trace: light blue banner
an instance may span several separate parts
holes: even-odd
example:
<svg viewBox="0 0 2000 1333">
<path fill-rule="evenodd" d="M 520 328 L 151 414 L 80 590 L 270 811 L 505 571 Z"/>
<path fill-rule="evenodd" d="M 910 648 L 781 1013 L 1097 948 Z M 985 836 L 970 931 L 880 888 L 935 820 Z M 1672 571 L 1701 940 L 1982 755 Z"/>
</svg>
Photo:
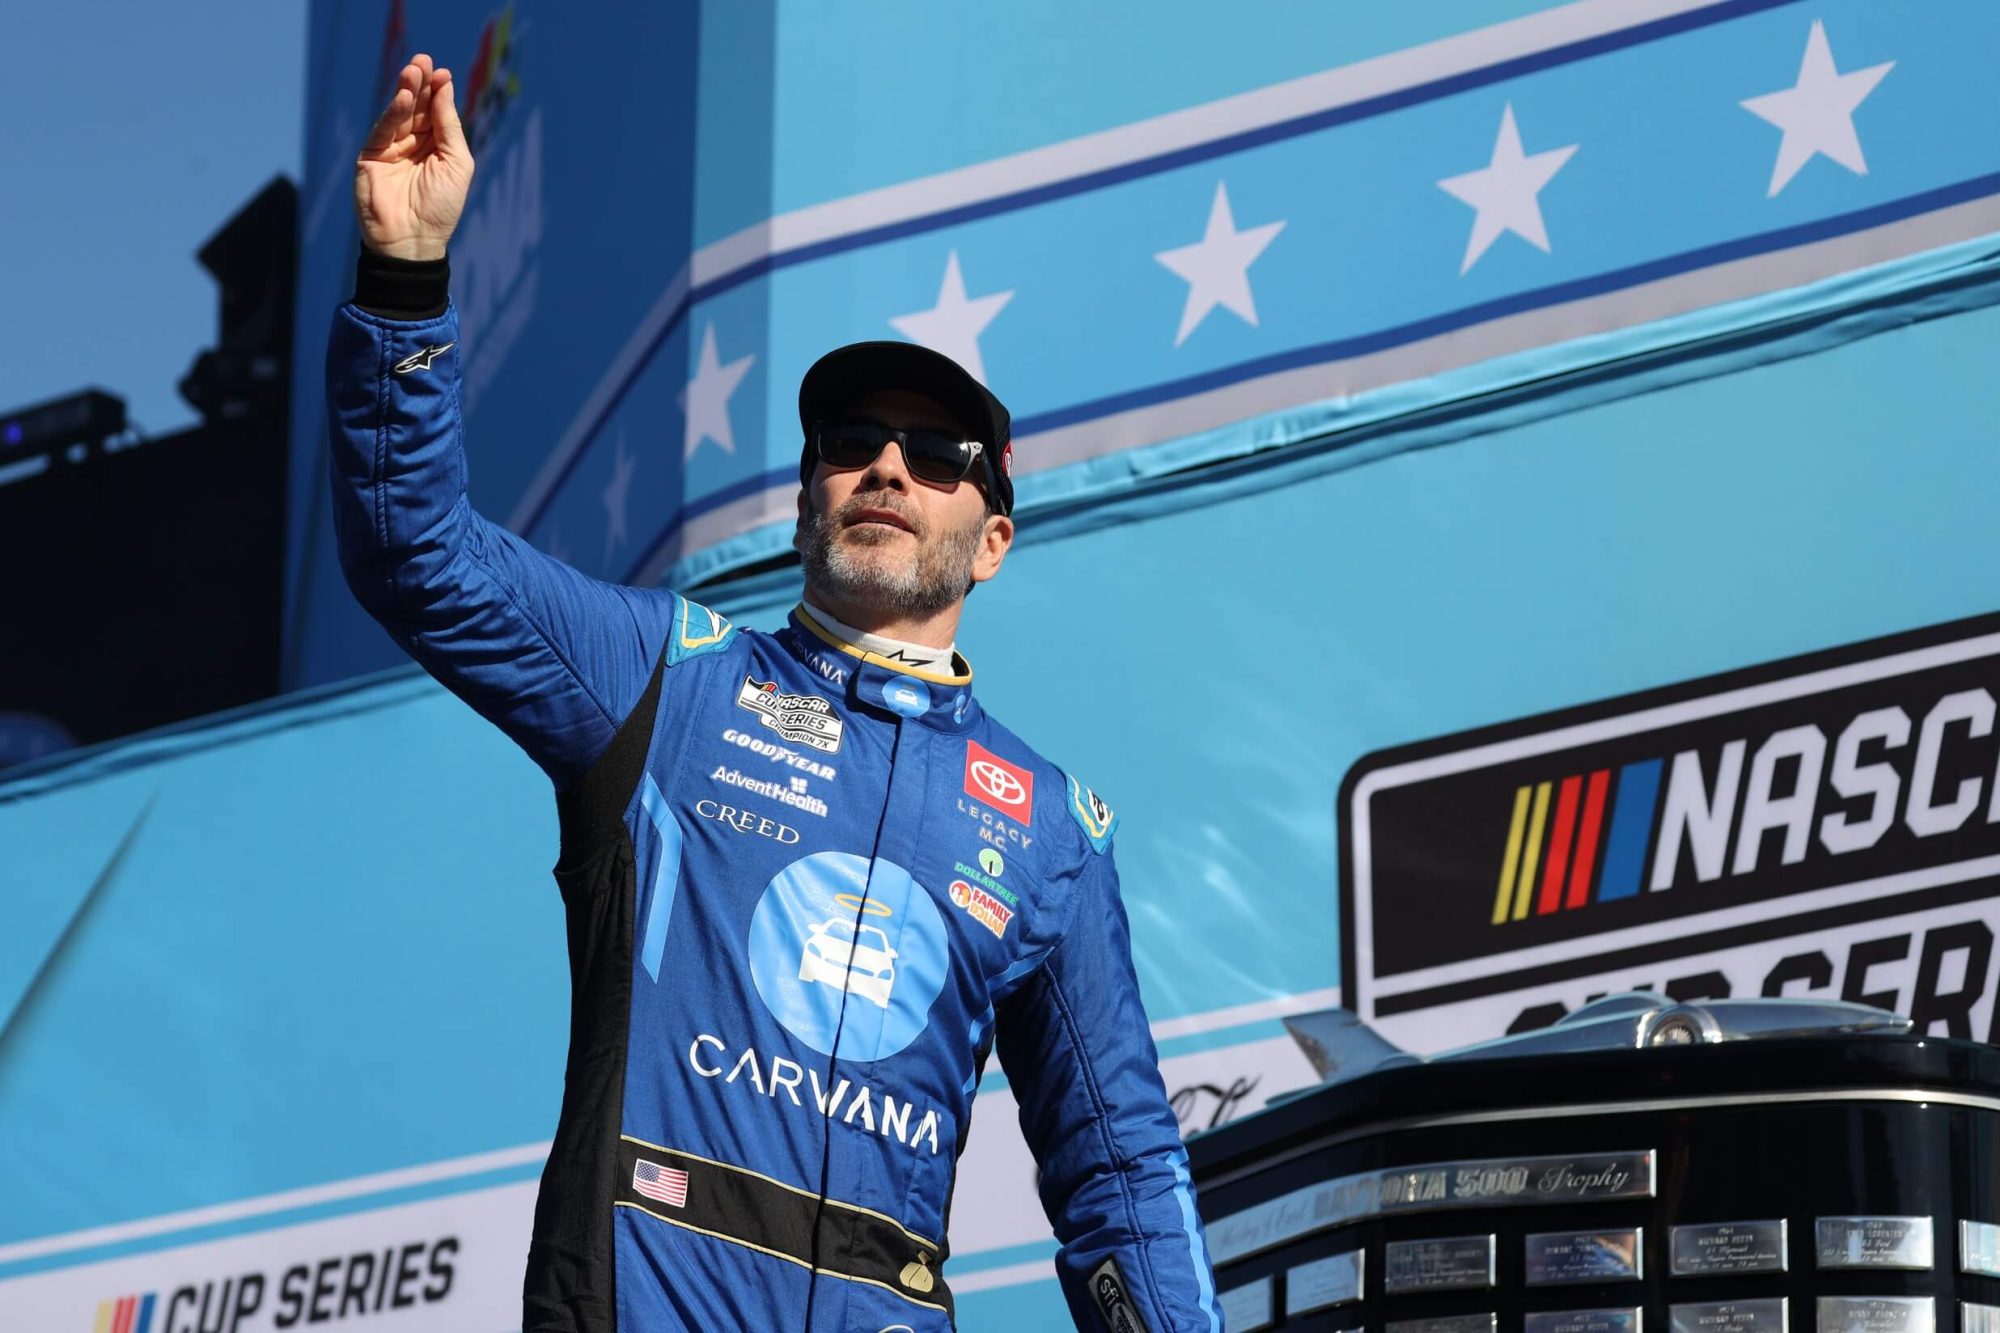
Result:
<svg viewBox="0 0 2000 1333">
<path fill-rule="evenodd" d="M 1928 297 L 1879 315 L 1886 331 L 1815 354 L 1620 398 L 1579 393 L 1506 430 L 1453 422 L 1454 444 L 1413 434 L 1142 489 L 1092 511 L 1096 526 L 1045 525 L 971 601 L 962 642 L 988 707 L 1113 802 L 1142 985 L 1170 1076 L 1205 1121 L 1234 1078 L 1253 1085 L 1225 1114 L 1252 1109 L 1273 1089 L 1261 1043 L 1284 1043 L 1273 1015 L 1326 1002 L 1337 983 L 1336 790 L 1356 758 L 1383 747 L 1995 609 L 1989 573 L 2000 502 L 1984 484 L 2000 397 L 1981 350 L 2000 337 L 2000 311 L 1924 319 Z M 0 985 L 0 1176 L 17 1184 L 0 1216 L 0 1300 L 9 1279 L 411 1197 L 530 1179 L 555 1115 L 566 1023 L 561 914 L 546 873 L 557 843 L 546 783 L 500 736 L 422 679 L 404 673 L 283 707 L 85 755 L 0 786 L 0 839 L 10 893 Z M 1060 1319 L 1028 1173 L 1001 1163 L 1014 1195 L 976 1195 L 1029 1228 L 957 1243 L 949 1269 L 966 1329 L 1043 1326 Z M 176 1212 L 474 1158 L 442 1179 L 198 1226 L 157 1222 Z M 794 590 L 778 581 L 725 607 L 751 624 L 775 624 Z M 967 1162 L 1009 1131 L 1007 1095 L 992 1077 Z M 48 1240 L 110 1225 L 114 1240 Z"/>
<path fill-rule="evenodd" d="M 1921 23 L 1863 0 L 1584 3 L 1504 14 L 1470 32 L 1364 24 L 1317 70 L 1301 69 L 1301 34 L 1282 22 L 1238 24 L 1211 79 L 1186 78 L 1178 105 L 1155 80 L 1119 76 L 1066 112 L 1021 110 L 1019 129 L 982 130 L 999 111 L 984 93 L 928 105 L 923 117 L 810 107 L 868 99 L 829 71 L 867 69 L 886 21 L 846 23 L 812 8 L 703 16 L 697 95 L 672 114 L 707 113 L 692 132 L 654 100 L 631 109 L 682 157 L 638 147 L 654 197 L 624 198 L 608 221 L 598 191 L 633 174 L 574 150 L 587 114 L 562 75 L 532 57 L 547 33 L 521 24 L 522 93 L 491 143 L 464 242 L 468 416 L 476 502 L 543 547 L 605 578 L 693 586 L 788 550 L 798 442 L 795 385 L 814 357 L 845 340 L 897 336 L 946 350 L 987 379 L 1015 411 L 1023 512 L 1114 493 L 1139 475 L 1326 437 L 1357 404 L 1386 394 L 1405 412 L 1441 403 L 1450 371 L 1505 364 L 1510 386 L 1574 369 L 1581 339 L 1599 364 L 1655 351 L 1670 320 L 1732 302 L 1739 329 L 1785 316 L 1803 287 L 2000 230 L 2000 122 L 1978 54 L 2000 37 L 2000 13 L 1965 0 L 1925 7 Z M 289 675 L 302 684 L 384 657 L 347 613 L 322 536 L 300 543 Z M 977 51 L 978 25 L 944 32 L 933 19 L 882 48 L 908 64 Z M 1072 48 L 1129 64 L 1130 23 L 1078 18 Z M 310 385 L 334 283 L 301 317 L 301 379 Z M 687 244 L 629 230 L 665 202 Z M 1012 150 L 980 160 L 940 147 L 961 129 L 964 143 Z M 687 170 L 713 190 L 692 206 L 672 188 Z M 294 508 L 311 530 L 310 467 Z M 867 132 L 841 150 L 826 138 L 840 125 Z M 301 395 L 301 440 L 315 424 L 311 389 Z M 926 127 L 876 133 L 891 118 Z"/>
</svg>

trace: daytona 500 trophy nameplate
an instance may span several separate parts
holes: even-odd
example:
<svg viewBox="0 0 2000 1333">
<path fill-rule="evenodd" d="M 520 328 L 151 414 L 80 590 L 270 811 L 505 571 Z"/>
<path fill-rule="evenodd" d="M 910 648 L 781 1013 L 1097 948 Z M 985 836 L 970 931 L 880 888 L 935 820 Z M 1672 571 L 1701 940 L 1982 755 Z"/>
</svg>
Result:
<svg viewBox="0 0 2000 1333">
<path fill-rule="evenodd" d="M 1670 1233 L 1670 1270 L 1675 1277 L 1720 1274 L 1784 1272 L 1788 1269 L 1787 1251 L 1788 1223 L 1784 1219 L 1674 1226 Z"/>
<path fill-rule="evenodd" d="M 1961 1220 L 1959 1224 L 1959 1268 L 1963 1272 L 2000 1278 L 2000 1227 L 1989 1223 Z"/>
<path fill-rule="evenodd" d="M 1655 1190 L 1655 1153 L 1650 1151 L 1564 1155 L 1460 1161 L 1384 1169 L 1379 1174 L 1379 1213 L 1389 1215 L 1469 1207 L 1526 1205 L 1653 1197 Z"/>
<path fill-rule="evenodd" d="M 1359 1300 L 1362 1293 L 1365 1251 L 1353 1250 L 1292 1267 L 1287 1272 L 1285 1307 L 1287 1316 L 1291 1317 Z"/>
<path fill-rule="evenodd" d="M 1637 1307 L 1587 1309 L 1552 1312 L 1529 1312 L 1524 1317 L 1524 1333 L 1641 1333 L 1643 1310 Z"/>
<path fill-rule="evenodd" d="M 1788 1333 L 1788 1298 L 1780 1298 L 1754 1300 L 1673 1304 L 1669 1309 L 1670 1333 Z"/>
<path fill-rule="evenodd" d="M 1649 1198 L 1655 1195 L 1655 1152 L 1646 1151 L 1462 1160 L 1390 1168 L 1350 1175 L 1309 1185 L 1214 1220 L 1208 1227 L 1209 1250 L 1215 1263 L 1229 1263 L 1324 1229 L 1362 1220 L 1453 1209 Z"/>
<path fill-rule="evenodd" d="M 1892 1269 L 1928 1271 L 1935 1267 L 1932 1225 L 1930 1217 L 1838 1216 L 1817 1218 L 1815 1225 L 1815 1252 L 1817 1266 L 1822 1269 Z"/>
<path fill-rule="evenodd" d="M 1529 1287 L 1638 1279 L 1643 1277 L 1642 1227 L 1586 1231 L 1538 1233 L 1525 1237 L 1525 1282 Z"/>
<path fill-rule="evenodd" d="M 1817 1299 L 1817 1333 L 1935 1333 L 1935 1302 L 1933 1297 L 1882 1297 L 1822 1296 Z"/>
<path fill-rule="evenodd" d="M 1495 1237 L 1488 1234 L 1443 1238 L 1434 1238 L 1389 1242 L 1384 1255 L 1384 1294 L 1396 1294 L 1420 1291 L 1475 1289 L 1492 1287 L 1495 1275 Z"/>
</svg>

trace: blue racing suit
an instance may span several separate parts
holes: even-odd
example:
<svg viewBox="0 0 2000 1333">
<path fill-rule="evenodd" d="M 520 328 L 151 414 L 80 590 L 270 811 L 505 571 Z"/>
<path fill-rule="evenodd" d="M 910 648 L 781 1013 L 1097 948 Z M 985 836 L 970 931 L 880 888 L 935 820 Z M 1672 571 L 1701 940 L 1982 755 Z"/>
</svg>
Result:
<svg viewBox="0 0 2000 1333">
<path fill-rule="evenodd" d="M 1079 1328 L 1219 1331 L 1212 1278 L 1186 1164 L 1139 996 L 1111 850 L 1111 810 L 983 711 L 962 658 L 948 675 L 912 670 L 847 644 L 799 608 L 777 634 L 747 630 L 674 592 L 609 585 L 574 571 L 473 511 L 466 496 L 456 313 L 399 319 L 349 303 L 335 314 L 327 363 L 334 515 L 344 571 L 359 602 L 436 678 L 512 737 L 554 780 L 563 835 L 555 873 L 566 907 L 573 1005 L 565 1094 L 537 1205 L 524 1295 L 527 1333 L 700 1329 L 931 1330 L 951 1327 L 944 1231 L 957 1160 L 986 1056 L 997 1048 L 1040 1170 L 1041 1199 L 1062 1245 L 1055 1265 Z"/>
</svg>

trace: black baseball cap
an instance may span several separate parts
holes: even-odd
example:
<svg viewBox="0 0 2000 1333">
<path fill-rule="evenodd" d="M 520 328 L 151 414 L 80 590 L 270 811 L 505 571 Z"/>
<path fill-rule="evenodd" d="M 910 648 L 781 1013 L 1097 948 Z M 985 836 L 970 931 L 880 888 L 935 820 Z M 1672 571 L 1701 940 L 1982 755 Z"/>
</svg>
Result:
<svg viewBox="0 0 2000 1333">
<path fill-rule="evenodd" d="M 809 486 L 814 463 L 812 433 L 815 422 L 831 421 L 863 395 L 878 389 L 905 389 L 932 397 L 945 407 L 970 439 L 983 442 L 997 510 L 1010 515 L 1014 499 L 1011 475 L 1011 418 L 1005 406 L 974 377 L 948 356 L 913 343 L 885 340 L 852 343 L 825 354 L 809 368 L 802 380 L 799 395 L 800 420 L 805 437 L 800 466 L 801 484 Z"/>
</svg>

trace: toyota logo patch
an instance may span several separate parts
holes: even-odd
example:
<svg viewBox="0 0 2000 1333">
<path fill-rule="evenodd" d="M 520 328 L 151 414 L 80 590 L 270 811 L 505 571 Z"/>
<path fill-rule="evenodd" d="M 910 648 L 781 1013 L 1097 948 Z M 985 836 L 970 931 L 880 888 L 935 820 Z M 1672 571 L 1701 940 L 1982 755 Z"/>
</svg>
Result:
<svg viewBox="0 0 2000 1333">
<path fill-rule="evenodd" d="M 975 742 L 968 741 L 964 787 L 966 794 L 1024 825 L 1031 823 L 1034 774 L 994 754 Z"/>
</svg>

